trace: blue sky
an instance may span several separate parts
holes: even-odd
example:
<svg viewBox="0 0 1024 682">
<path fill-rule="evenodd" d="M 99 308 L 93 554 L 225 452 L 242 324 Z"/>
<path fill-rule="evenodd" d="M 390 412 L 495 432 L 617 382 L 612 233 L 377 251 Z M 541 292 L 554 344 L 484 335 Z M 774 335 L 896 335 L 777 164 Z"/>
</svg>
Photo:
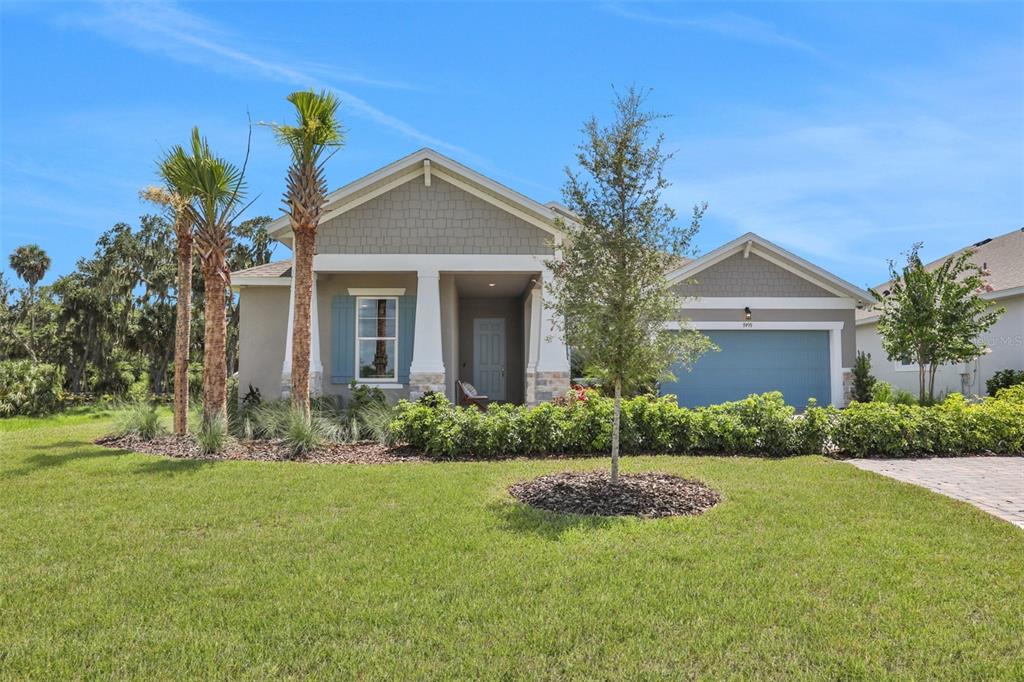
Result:
<svg viewBox="0 0 1024 682">
<path fill-rule="evenodd" d="M 929 257 L 1024 226 L 1024 4 L 942 3 L 686 4 L 228 3 L 206 4 L 2 4 L 2 144 L 0 234 L 4 266 L 13 247 L 38 242 L 54 259 L 49 281 L 92 252 L 96 236 L 119 220 L 134 223 L 148 208 L 137 200 L 137 189 L 153 181 L 153 160 L 197 125 L 221 154 L 242 161 L 248 112 L 255 122 L 288 119 L 287 92 L 311 86 L 339 90 L 349 144 L 329 163 L 329 185 L 334 188 L 423 146 L 431 146 L 540 201 L 556 200 L 584 118 L 608 116 L 612 85 L 652 87 L 651 108 L 673 115 L 662 126 L 674 151 L 667 199 L 685 217 L 693 203 L 707 199 L 711 208 L 696 245 L 704 252 L 750 229 L 862 286 L 885 279 L 887 261 L 921 240 Z M 263 128 L 254 129 L 249 172 L 250 192 L 259 197 L 248 215 L 278 214 L 288 156 Z"/>
</svg>

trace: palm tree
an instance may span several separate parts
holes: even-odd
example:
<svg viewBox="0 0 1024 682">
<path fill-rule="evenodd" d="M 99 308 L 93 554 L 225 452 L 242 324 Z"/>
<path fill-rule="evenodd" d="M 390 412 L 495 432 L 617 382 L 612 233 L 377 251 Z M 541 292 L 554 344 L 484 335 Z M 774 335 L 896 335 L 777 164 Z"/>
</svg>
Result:
<svg viewBox="0 0 1024 682">
<path fill-rule="evenodd" d="M 34 347 L 35 335 L 35 301 L 36 285 L 45 275 L 51 264 L 51 260 L 44 250 L 36 244 L 28 244 L 17 248 L 11 254 L 9 258 L 10 267 L 15 271 L 19 278 L 26 282 L 29 290 L 28 294 L 28 309 L 30 321 L 30 334 L 28 349 L 34 360 L 36 359 Z"/>
<path fill-rule="evenodd" d="M 297 125 L 270 124 L 279 142 L 289 147 L 292 154 L 292 162 L 288 171 L 285 196 L 285 212 L 289 215 L 294 238 L 294 316 L 293 320 L 291 394 L 294 405 L 308 416 L 310 401 L 309 379 L 313 270 L 316 236 L 327 193 L 324 165 L 333 153 L 325 154 L 328 150 L 340 148 L 344 142 L 344 132 L 336 114 L 340 101 L 330 92 L 298 91 L 286 98 L 296 109 Z"/>
<path fill-rule="evenodd" d="M 189 157 L 180 145 L 176 145 L 158 161 L 158 174 L 165 186 L 150 186 L 140 192 L 141 197 L 164 208 L 171 214 L 177 249 L 176 317 L 174 359 L 174 433 L 184 436 L 188 430 L 187 418 L 189 398 L 189 360 L 191 325 L 191 317 L 193 228 L 196 221 L 196 214 L 192 202 L 194 198 L 188 178 Z"/>
<path fill-rule="evenodd" d="M 199 257 L 204 286 L 204 360 L 203 383 L 203 424 L 208 425 L 215 421 L 226 422 L 227 408 L 226 325 L 226 294 L 230 287 L 230 270 L 227 263 L 227 255 L 231 245 L 230 225 L 241 211 L 237 208 L 243 197 L 245 164 L 240 168 L 213 154 L 206 139 L 201 137 L 198 128 L 193 128 L 190 149 L 168 167 L 173 172 L 171 185 L 182 188 L 189 198 L 194 216 L 195 233 L 194 241 Z"/>
</svg>

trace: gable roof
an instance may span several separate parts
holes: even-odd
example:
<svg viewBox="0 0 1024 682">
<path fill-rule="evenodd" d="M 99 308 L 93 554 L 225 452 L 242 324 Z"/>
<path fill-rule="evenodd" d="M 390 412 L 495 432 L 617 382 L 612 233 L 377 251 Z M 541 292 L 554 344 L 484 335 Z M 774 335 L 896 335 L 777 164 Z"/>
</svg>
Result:
<svg viewBox="0 0 1024 682">
<path fill-rule="evenodd" d="M 471 169 L 430 148 L 424 148 L 387 165 L 328 194 L 321 220 L 321 224 L 353 208 L 414 179 L 422 177 L 426 185 L 435 176 L 485 201 L 494 205 L 559 238 L 563 236 L 556 226 L 556 219 L 571 220 L 573 215 L 566 208 L 554 203 L 542 204 Z M 290 221 L 287 215 L 282 215 L 270 223 L 267 229 L 271 237 L 283 241 L 290 241 Z"/>
<path fill-rule="evenodd" d="M 935 260 L 925 265 L 925 269 L 930 270 L 937 268 L 946 261 L 959 255 L 967 250 L 975 251 L 970 261 L 979 266 L 987 273 L 984 277 L 987 287 L 984 298 L 1000 298 L 1004 295 L 1014 295 L 1024 288 L 1024 227 L 993 238 L 988 238 Z M 857 324 L 872 322 L 878 318 L 880 311 L 872 309 L 857 312 Z M 893 280 L 888 280 L 874 288 L 884 294 Z"/>
<path fill-rule="evenodd" d="M 799 276 L 840 297 L 849 297 L 863 303 L 871 303 L 875 300 L 868 292 L 846 281 L 816 265 L 788 251 L 753 232 L 749 232 L 693 260 L 685 263 L 666 274 L 670 284 L 679 283 L 737 253 L 752 253 Z"/>
</svg>

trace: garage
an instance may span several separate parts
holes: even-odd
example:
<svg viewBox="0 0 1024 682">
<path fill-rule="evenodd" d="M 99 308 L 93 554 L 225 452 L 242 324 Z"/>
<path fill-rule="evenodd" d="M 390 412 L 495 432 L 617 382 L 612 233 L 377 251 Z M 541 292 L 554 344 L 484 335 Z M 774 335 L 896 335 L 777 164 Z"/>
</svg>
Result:
<svg viewBox="0 0 1024 682">
<path fill-rule="evenodd" d="M 821 405 L 829 404 L 831 394 L 829 332 L 825 330 L 717 330 L 704 332 L 720 348 L 720 352 L 709 352 L 697 360 L 690 371 L 678 366 L 672 368 L 677 380 L 661 382 L 661 395 L 674 394 L 681 406 L 694 407 L 741 399 L 752 393 L 781 391 L 787 403 L 802 408 L 812 396 Z"/>
</svg>

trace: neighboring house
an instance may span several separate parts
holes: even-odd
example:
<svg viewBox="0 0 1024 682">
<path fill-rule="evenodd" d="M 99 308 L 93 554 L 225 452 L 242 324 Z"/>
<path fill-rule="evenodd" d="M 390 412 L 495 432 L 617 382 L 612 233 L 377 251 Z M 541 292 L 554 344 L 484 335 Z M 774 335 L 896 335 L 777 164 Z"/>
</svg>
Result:
<svg viewBox="0 0 1024 682">
<path fill-rule="evenodd" d="M 1024 370 L 1024 228 L 997 237 L 986 239 L 928 264 L 927 268 L 935 268 L 947 259 L 969 249 L 976 251 L 971 260 L 985 270 L 986 291 L 982 296 L 1006 310 L 1000 320 L 980 338 L 992 351 L 973 361 L 942 366 L 937 370 L 935 381 L 935 393 L 937 397 L 950 393 L 959 392 L 965 395 L 985 395 L 985 382 L 997 371 L 1010 368 Z M 916 395 L 918 391 L 918 365 L 889 359 L 883 349 L 877 327 L 879 312 L 875 310 L 862 310 L 857 315 L 857 344 L 859 349 L 872 355 L 872 375 L 897 387 L 905 389 Z M 875 287 L 879 294 L 885 295 L 888 282 Z"/>
<path fill-rule="evenodd" d="M 544 284 L 551 276 L 545 265 L 563 240 L 557 222 L 574 220 L 564 206 L 537 203 L 432 150 L 423 149 L 329 194 L 318 233 L 315 270 L 311 377 L 313 393 L 346 394 L 351 381 L 374 384 L 395 397 L 416 396 L 433 389 L 457 401 L 456 381 L 470 382 L 493 400 L 536 404 L 565 393 L 570 382 L 568 352 L 560 335 L 552 331 L 552 311 L 544 305 Z M 844 385 L 855 355 L 854 308 L 870 300 L 869 294 L 751 233 L 684 264 L 669 274 L 695 327 L 710 335 L 723 350 L 700 359 L 691 372 L 677 371 L 677 382 L 663 384 L 663 393 L 676 393 L 683 404 L 701 404 L 743 397 L 752 392 L 783 390 L 789 402 L 802 406 L 810 396 L 822 403 L 845 404 Z M 291 263 L 284 260 L 231 274 L 240 296 L 239 382 L 243 393 L 250 384 L 268 398 L 288 391 L 291 367 Z M 291 247 L 289 220 L 283 216 L 269 225 L 270 236 Z"/>
</svg>

